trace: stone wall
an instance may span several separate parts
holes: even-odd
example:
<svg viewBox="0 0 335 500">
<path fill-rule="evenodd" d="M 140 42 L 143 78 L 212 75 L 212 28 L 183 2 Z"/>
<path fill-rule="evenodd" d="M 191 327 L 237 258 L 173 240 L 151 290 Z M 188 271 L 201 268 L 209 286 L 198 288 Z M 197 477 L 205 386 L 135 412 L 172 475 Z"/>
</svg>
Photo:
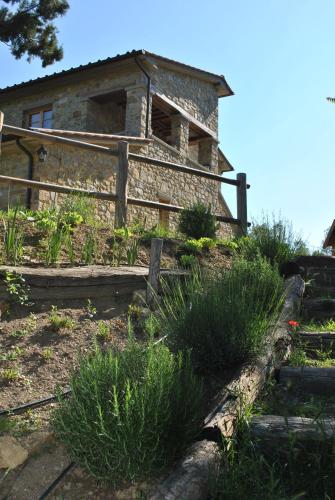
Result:
<svg viewBox="0 0 335 500">
<path fill-rule="evenodd" d="M 194 117 L 213 131 L 217 133 L 218 125 L 218 97 L 214 85 L 196 78 L 160 67 L 153 77 L 153 86 L 161 93 L 166 96 Z"/>
</svg>

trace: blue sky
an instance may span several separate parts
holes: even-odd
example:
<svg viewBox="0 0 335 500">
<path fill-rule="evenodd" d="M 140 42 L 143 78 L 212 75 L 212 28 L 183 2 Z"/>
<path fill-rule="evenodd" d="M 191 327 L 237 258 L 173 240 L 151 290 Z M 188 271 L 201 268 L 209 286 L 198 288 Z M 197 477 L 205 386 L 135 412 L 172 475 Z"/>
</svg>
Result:
<svg viewBox="0 0 335 500">
<path fill-rule="evenodd" d="M 219 129 L 220 145 L 237 172 L 246 172 L 251 186 L 249 193 L 249 217 L 258 219 L 263 212 L 279 214 L 292 221 L 295 230 L 302 233 L 312 247 L 320 246 L 325 231 L 335 216 L 334 180 L 335 148 L 335 105 L 326 101 L 326 96 L 335 96 L 335 0 L 206 0 L 135 1 L 131 0 L 123 3 L 106 0 L 98 0 L 94 3 L 81 0 L 70 0 L 71 8 L 67 15 L 57 22 L 60 39 L 64 47 L 64 60 L 44 70 L 37 59 L 30 63 L 15 60 L 4 45 L 0 47 L 1 72 L 0 79 L 1 87 L 134 49 L 142 48 L 225 76 L 235 93 L 233 97 L 221 99 Z M 232 186 L 224 186 L 224 196 L 235 211 L 235 194 Z"/>
</svg>

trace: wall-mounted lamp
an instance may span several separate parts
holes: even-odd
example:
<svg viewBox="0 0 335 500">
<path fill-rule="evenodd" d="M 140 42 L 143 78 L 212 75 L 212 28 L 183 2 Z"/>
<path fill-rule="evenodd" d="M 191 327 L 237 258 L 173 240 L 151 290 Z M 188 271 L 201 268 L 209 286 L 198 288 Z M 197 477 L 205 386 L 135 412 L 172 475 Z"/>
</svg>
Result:
<svg viewBox="0 0 335 500">
<path fill-rule="evenodd" d="M 45 162 L 46 158 L 48 154 L 48 152 L 45 148 L 44 145 L 40 145 L 42 146 L 37 150 L 38 157 L 40 162 Z"/>
</svg>

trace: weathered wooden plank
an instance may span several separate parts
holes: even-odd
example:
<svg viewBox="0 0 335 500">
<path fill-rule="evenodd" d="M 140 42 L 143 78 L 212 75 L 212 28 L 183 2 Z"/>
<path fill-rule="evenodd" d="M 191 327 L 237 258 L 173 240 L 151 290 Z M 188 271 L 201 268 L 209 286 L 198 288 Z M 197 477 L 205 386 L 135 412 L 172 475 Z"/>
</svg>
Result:
<svg viewBox="0 0 335 500">
<path fill-rule="evenodd" d="M 117 152 L 107 147 L 93 144 L 77 140 L 49 134 L 45 133 L 22 128 L 3 124 L 3 134 L 13 135 L 21 137 L 28 137 L 35 138 L 39 140 L 44 142 L 55 143 L 59 143 L 70 146 L 74 146 L 81 149 L 91 150 L 97 152 L 103 153 L 115 157 L 119 154 Z"/>
<path fill-rule="evenodd" d="M 151 241 L 150 264 L 146 296 L 147 304 L 151 307 L 153 304 L 156 293 L 157 294 L 159 283 L 160 268 L 163 243 L 163 239 L 159 238 L 153 238 Z"/>
<path fill-rule="evenodd" d="M 128 189 L 129 151 L 129 144 L 124 141 L 120 141 L 118 145 L 118 168 L 116 180 L 116 194 L 117 198 L 115 206 L 115 228 L 121 228 L 127 226 L 127 207 Z"/>
<path fill-rule="evenodd" d="M 35 188 L 39 190 L 51 192 L 56 192 L 68 194 L 84 194 L 90 197 L 110 201 L 116 201 L 117 198 L 115 193 L 103 192 L 82 189 L 50 183 L 43 182 L 30 180 L 8 176 L 0 175 L 0 183 L 12 184 L 16 184 L 21 185 L 26 187 Z"/>
<path fill-rule="evenodd" d="M 240 226 L 242 234 L 245 235 L 247 234 L 248 223 L 247 218 L 247 192 L 246 173 L 237 173 L 237 180 L 238 184 L 237 189 L 237 217 L 240 221 Z"/>
<path fill-rule="evenodd" d="M 302 331 L 298 333 L 298 338 L 302 341 L 303 345 L 305 345 L 313 349 L 331 350 L 335 353 L 335 332 L 308 332 Z"/>
<path fill-rule="evenodd" d="M 317 442 L 322 442 L 326 440 L 332 440 L 335 435 L 335 418 L 327 418 L 317 421 L 315 419 L 303 417 L 287 417 L 276 415 L 255 416 L 250 423 L 250 431 L 252 436 L 259 446 L 272 453 L 276 450 L 280 452 L 282 447 L 289 444 L 293 439 L 295 444 L 299 443 L 305 445 L 313 446 Z"/>
<path fill-rule="evenodd" d="M 75 139 L 86 139 L 95 144 L 103 143 L 105 144 L 110 142 L 112 144 L 116 144 L 120 141 L 126 141 L 132 144 L 144 145 L 152 143 L 153 139 L 141 137 L 136 137 L 132 136 L 109 134 L 97 133 L 67 130 L 51 129 L 33 128 L 34 131 L 46 133 L 52 135 L 56 135 L 63 136 Z"/>
<path fill-rule="evenodd" d="M 326 368 L 312 367 L 299 367 L 285 366 L 280 369 L 279 379 L 280 383 L 298 388 L 300 390 L 313 393 L 322 394 L 335 394 L 335 367 Z"/>
<path fill-rule="evenodd" d="M 129 159 L 137 162 L 141 162 L 149 164 L 167 168 L 171 170 L 193 175 L 199 177 L 201 177 L 220 182 L 236 186 L 238 186 L 238 181 L 233 179 L 225 178 L 207 171 L 185 166 L 180 164 L 174 163 L 159 159 L 133 153 L 129 153 Z"/>
</svg>

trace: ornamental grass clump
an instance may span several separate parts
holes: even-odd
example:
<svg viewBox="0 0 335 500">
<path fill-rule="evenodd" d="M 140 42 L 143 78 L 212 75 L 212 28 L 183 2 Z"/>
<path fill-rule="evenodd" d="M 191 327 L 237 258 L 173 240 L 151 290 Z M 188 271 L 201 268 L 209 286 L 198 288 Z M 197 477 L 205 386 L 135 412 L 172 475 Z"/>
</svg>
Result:
<svg viewBox="0 0 335 500">
<path fill-rule="evenodd" d="M 262 350 L 269 332 L 277 320 L 283 301 L 283 281 L 278 272 L 265 260 L 259 258 L 255 261 L 235 260 L 231 270 L 223 270 L 219 277 L 208 279 L 199 272 L 195 272 L 184 288 L 182 284 L 164 285 L 165 296 L 159 308 L 159 316 L 161 333 L 166 335 L 173 350 L 184 349 L 191 349 L 193 360 L 196 366 L 205 371 L 215 371 L 222 368 L 230 367 L 251 359 Z"/>
<path fill-rule="evenodd" d="M 94 353 L 81 359 L 78 370 L 71 375 L 70 386 L 72 390 L 70 399 L 59 398 L 60 404 L 54 415 L 54 427 L 57 436 L 65 445 L 72 459 L 85 468 L 97 479 L 116 485 L 142 479 L 159 470 L 181 454 L 187 444 L 195 438 L 200 429 L 201 419 L 202 383 L 193 375 L 189 355 L 179 354 L 173 355 L 163 343 L 156 345 L 150 342 L 146 349 L 131 340 L 123 352 L 110 350 L 103 352 L 97 347 Z"/>
</svg>

